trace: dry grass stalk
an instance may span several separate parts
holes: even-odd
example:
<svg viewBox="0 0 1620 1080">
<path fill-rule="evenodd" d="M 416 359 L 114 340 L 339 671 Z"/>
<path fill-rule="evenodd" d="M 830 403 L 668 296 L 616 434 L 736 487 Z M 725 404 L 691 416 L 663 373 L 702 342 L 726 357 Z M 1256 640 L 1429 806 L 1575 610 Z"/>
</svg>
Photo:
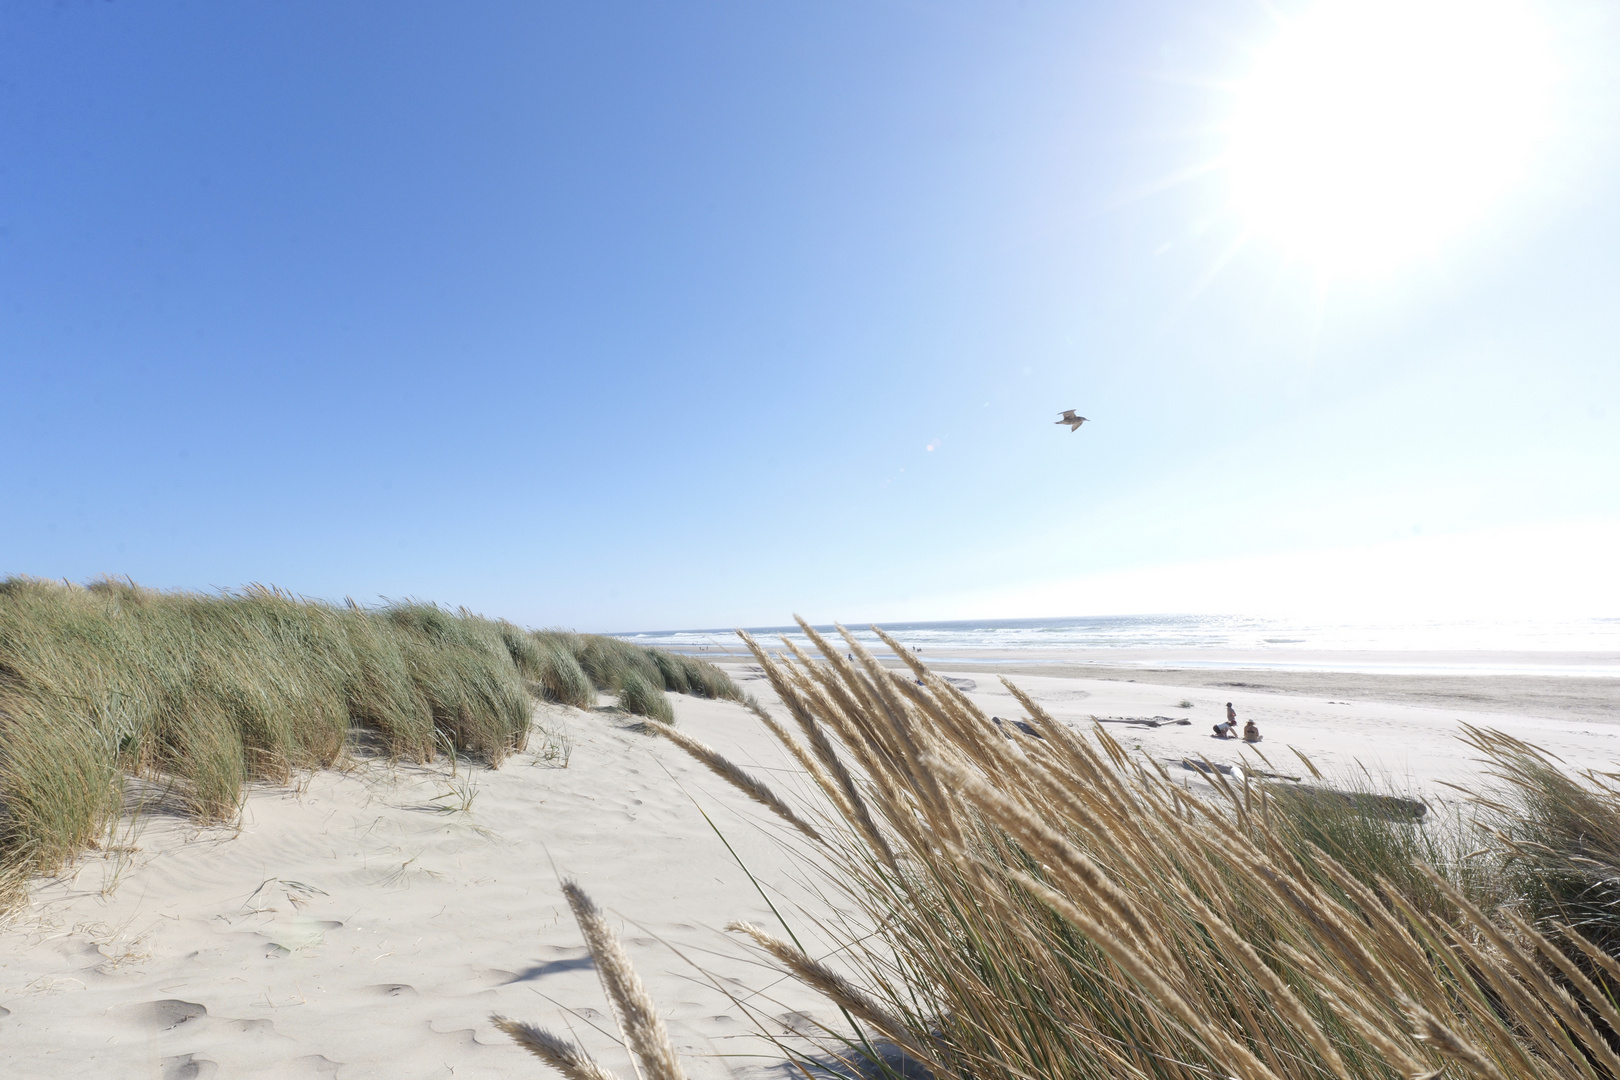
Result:
<svg viewBox="0 0 1620 1080">
<path fill-rule="evenodd" d="M 1427 1075 L 1433 1071 L 1423 1065 L 1381 1027 L 1367 1018 L 1376 1012 L 1363 993 L 1349 986 L 1314 959 L 1283 942 L 1278 949 L 1285 957 L 1311 975 L 1317 993 L 1334 1009 L 1334 1015 L 1377 1051 L 1382 1058 L 1404 1076 L 1413 1077 Z"/>
<path fill-rule="evenodd" d="M 584 937 L 624 1038 L 643 1074 L 650 1080 L 686 1080 L 662 1019 L 618 939 L 597 907 L 576 883 L 568 881 L 563 883 L 563 891 Z"/>
<path fill-rule="evenodd" d="M 1227 922 L 1190 894 L 1183 896 L 1195 909 L 1206 912 L 1202 924 L 1228 954 L 1238 960 L 1292 1027 L 1305 1036 L 1332 1072 L 1343 1079 L 1348 1077 L 1344 1062 L 1314 1017 L 1309 1014 L 1295 991 L 1276 972 L 1266 965 L 1252 944 L 1240 937 Z"/>
<path fill-rule="evenodd" d="M 493 1025 L 511 1038 L 520 1046 L 559 1071 L 569 1080 L 619 1080 L 617 1075 L 597 1062 L 576 1045 L 544 1029 L 526 1023 L 514 1021 L 497 1014 L 490 1017 Z"/>
<path fill-rule="evenodd" d="M 1570 924 L 1554 920 L 1550 925 L 1565 940 L 1569 941 L 1610 979 L 1620 984 L 1620 963 L 1606 954 Z"/>
<path fill-rule="evenodd" d="M 837 791 L 838 787 L 824 768 L 805 747 L 757 702 L 751 696 L 743 703 L 766 727 L 777 741 L 787 749 L 793 757 L 811 778 L 817 788 L 825 792 Z M 853 813 L 853 809 L 839 801 L 837 808 L 847 817 Z"/>
<path fill-rule="evenodd" d="M 919 1060 L 937 1068 L 930 1054 L 913 1035 L 904 1023 L 839 974 L 790 943 L 746 922 L 740 921 L 728 924 L 727 929 L 747 935 L 789 969 L 796 977 L 819 991 L 840 1006 L 866 1022 Z"/>
<path fill-rule="evenodd" d="M 923 763 L 941 774 L 947 783 L 974 803 L 1048 866 L 1065 874 L 1071 885 L 1079 885 L 1093 900 L 1100 901 L 1129 929 L 1132 940 L 1152 949 L 1158 944 L 1157 937 L 1142 922 L 1131 899 L 1086 855 L 1075 848 L 1027 807 L 991 788 L 982 780 L 962 768 L 931 758 Z"/>
<path fill-rule="evenodd" d="M 1579 1061 L 1583 1052 L 1595 1055 L 1612 1076 L 1620 1076 L 1620 1058 L 1566 991 L 1555 983 L 1531 956 L 1519 949 L 1476 906 L 1430 868 L 1425 868 L 1432 882 L 1465 916 L 1475 931 L 1494 946 L 1497 953 L 1518 976 L 1518 980 L 1508 986 L 1502 978 L 1492 979 L 1500 991 L 1521 1001 L 1520 1009 L 1529 1013 L 1532 1008 L 1544 1023 L 1537 1034 L 1552 1035 L 1560 1030 L 1559 1021 L 1582 1036 L 1580 1048 L 1570 1046 L 1566 1040 L 1557 1039 L 1557 1047 L 1573 1064 Z M 1509 925 L 1516 925 L 1540 951 L 1567 964 L 1567 960 L 1541 935 L 1511 913 L 1506 914 Z M 1600 992 L 1588 997 L 1589 1005 L 1601 1014 L 1616 1015 L 1613 1005 Z M 1578 977 L 1572 985 L 1597 990 L 1588 980 Z"/>
<path fill-rule="evenodd" d="M 827 789 L 835 803 L 849 812 L 849 819 L 865 841 L 887 866 L 897 871 L 894 854 L 886 839 L 879 830 L 867 804 L 848 769 L 833 747 L 812 709 L 778 666 L 749 634 L 739 631 L 739 635 L 761 665 L 772 686 L 800 726 L 817 758 L 837 786 Z"/>
<path fill-rule="evenodd" d="M 1432 1046 L 1444 1056 L 1460 1061 L 1475 1074 L 1488 1080 L 1507 1080 L 1496 1065 L 1487 1059 L 1475 1048 L 1464 1041 L 1438 1021 L 1432 1014 L 1420 1010 L 1414 1018 L 1419 1028 L 1417 1037 Z"/>
<path fill-rule="evenodd" d="M 879 776 L 896 767 L 902 760 L 901 747 L 881 729 L 872 725 L 868 719 L 872 705 L 871 700 L 857 701 L 828 664 L 817 664 L 792 642 L 784 638 L 783 643 L 800 666 L 784 665 L 783 672 L 795 683 L 804 699 L 814 703 L 822 718 L 871 777 Z M 857 684 L 865 686 L 865 675 L 855 674 Z"/>
<path fill-rule="evenodd" d="M 1184 1024 L 1217 1059 L 1246 1076 L 1270 1078 L 1275 1075 L 1245 1046 L 1223 1030 L 1211 1025 L 1191 1007 L 1184 997 L 1162 979 L 1148 960 L 1132 949 L 1100 922 L 1088 915 L 1061 893 L 1027 875 L 1015 874 L 1013 879 L 1060 914 L 1103 950 L 1152 1000 L 1158 1007 Z"/>
<path fill-rule="evenodd" d="M 762 781 L 750 775 L 705 744 L 669 725 L 649 719 L 647 728 L 673 742 L 717 775 L 724 779 L 746 795 L 771 810 L 810 839 L 820 843 L 824 841 L 821 835 L 789 807 Z"/>
</svg>

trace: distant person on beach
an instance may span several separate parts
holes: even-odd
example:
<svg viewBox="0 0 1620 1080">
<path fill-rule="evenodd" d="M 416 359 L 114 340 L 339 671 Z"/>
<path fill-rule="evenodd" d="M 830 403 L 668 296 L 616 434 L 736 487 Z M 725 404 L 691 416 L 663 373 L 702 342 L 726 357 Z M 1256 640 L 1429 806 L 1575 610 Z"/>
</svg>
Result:
<svg viewBox="0 0 1620 1080">
<path fill-rule="evenodd" d="M 1227 721 L 1213 725 L 1215 737 L 1221 739 L 1225 739 L 1234 738 L 1233 731 L 1235 725 L 1235 720 L 1229 719 Z"/>
<path fill-rule="evenodd" d="M 1257 743 L 1261 740 L 1261 736 L 1257 726 L 1254 721 L 1251 719 L 1245 723 L 1243 734 L 1243 740 L 1248 743 Z"/>
<path fill-rule="evenodd" d="M 1231 725 L 1236 725 L 1236 715 L 1232 702 L 1226 702 L 1227 723 Z"/>
</svg>

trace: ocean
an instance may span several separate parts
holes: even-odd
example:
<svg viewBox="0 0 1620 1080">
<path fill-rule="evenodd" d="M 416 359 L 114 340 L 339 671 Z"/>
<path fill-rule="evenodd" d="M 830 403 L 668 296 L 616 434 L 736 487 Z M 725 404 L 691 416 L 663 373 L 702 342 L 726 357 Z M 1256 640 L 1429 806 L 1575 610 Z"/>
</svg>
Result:
<svg viewBox="0 0 1620 1080">
<path fill-rule="evenodd" d="M 1046 650 L 1089 651 L 1086 661 L 1113 665 L 1282 667 L 1309 670 L 1430 672 L 1443 673 L 1482 672 L 1620 676 L 1620 617 L 1553 620 L 1454 621 L 1369 623 L 1216 615 L 1142 615 L 1027 619 L 939 621 L 884 624 L 883 630 L 933 663 L 974 659 L 962 650 L 991 650 L 1032 653 L 1024 662 L 1051 662 Z M 743 651 L 730 628 L 633 632 L 613 635 L 638 643 L 684 652 Z M 807 645 L 797 626 L 745 628 L 763 643 L 774 648 L 781 636 Z M 850 625 L 859 640 L 882 647 L 868 628 Z M 1227 656 L 1200 658 L 1199 653 L 1244 652 L 1241 662 Z M 1332 657 L 1323 654 L 1376 653 L 1378 657 Z M 1499 654 L 1441 657 L 1434 653 Z M 818 631 L 834 633 L 833 626 L 817 627 Z"/>
</svg>

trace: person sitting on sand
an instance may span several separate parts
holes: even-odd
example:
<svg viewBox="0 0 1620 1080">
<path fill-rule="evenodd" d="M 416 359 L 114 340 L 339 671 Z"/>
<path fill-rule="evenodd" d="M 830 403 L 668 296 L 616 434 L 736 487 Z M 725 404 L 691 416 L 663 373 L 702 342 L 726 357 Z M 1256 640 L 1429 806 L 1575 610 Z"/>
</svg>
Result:
<svg viewBox="0 0 1620 1080">
<path fill-rule="evenodd" d="M 1251 719 L 1245 723 L 1243 734 L 1243 740 L 1248 743 L 1258 743 L 1262 738 L 1257 726 L 1254 721 Z"/>
<path fill-rule="evenodd" d="M 1233 731 L 1236 723 L 1235 719 L 1228 719 L 1227 721 L 1213 725 L 1215 737 L 1221 739 L 1227 739 L 1235 737 Z"/>
</svg>

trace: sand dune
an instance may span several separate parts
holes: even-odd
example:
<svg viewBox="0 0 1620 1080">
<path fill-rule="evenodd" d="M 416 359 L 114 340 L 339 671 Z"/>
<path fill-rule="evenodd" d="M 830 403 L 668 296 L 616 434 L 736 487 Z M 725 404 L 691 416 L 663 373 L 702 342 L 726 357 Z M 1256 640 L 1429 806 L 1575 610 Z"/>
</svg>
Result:
<svg viewBox="0 0 1620 1080">
<path fill-rule="evenodd" d="M 577 742 L 567 769 L 531 751 L 495 771 L 477 770 L 471 812 L 445 812 L 453 784 L 446 769 L 370 765 L 312 776 L 298 791 L 258 789 L 246 801 L 240 830 L 198 829 L 179 819 L 148 814 L 120 839 L 140 850 L 86 857 L 66 878 L 36 887 L 29 908 L 0 935 L 0 1058 L 13 1076 L 242 1077 L 394 1077 L 539 1075 L 545 1070 L 487 1024 L 491 1010 L 574 1030 L 605 1063 L 633 1077 L 624 1050 L 590 1025 L 612 1025 L 585 948 L 558 889 L 558 874 L 574 876 L 612 916 L 697 1077 L 722 1076 L 763 1050 L 746 1015 L 663 943 L 671 944 L 739 990 L 763 987 L 775 978 L 718 928 L 731 916 L 768 924 L 774 917 L 698 811 L 706 808 L 757 878 L 803 900 L 775 826 L 667 743 L 627 730 L 627 716 L 570 711 L 566 721 Z M 754 719 L 734 704 L 679 698 L 680 723 L 753 765 L 782 766 Z M 768 1016 L 820 1003 L 782 983 L 783 1003 L 754 999 Z"/>
<path fill-rule="evenodd" d="M 629 718 L 609 711 L 547 710 L 546 723 L 565 725 L 575 745 L 566 768 L 541 748 L 515 757 L 497 771 L 391 766 L 375 761 L 308 777 L 294 789 L 256 788 L 245 804 L 239 829 L 200 829 L 155 807 L 127 821 L 110 849 L 87 856 L 60 880 L 36 884 L 29 906 L 0 934 L 0 1057 L 7 1075 L 38 1077 L 455 1077 L 544 1075 L 486 1021 L 492 1010 L 566 1030 L 625 1078 L 634 1075 L 615 1037 L 591 964 L 558 888 L 559 875 L 572 875 L 614 917 L 696 1080 L 770 1068 L 780 1058 L 754 1034 L 755 1022 L 828 1014 L 822 1003 L 759 962 L 718 928 L 734 917 L 769 925 L 775 918 L 699 811 L 704 809 L 801 933 L 827 910 L 790 832 L 667 743 L 629 730 Z M 1540 744 L 1576 767 L 1612 767 L 1620 753 L 1616 716 L 1547 716 L 1414 704 L 1392 691 L 1368 697 L 1016 673 L 1017 680 L 1062 720 L 1186 717 L 1190 724 L 1106 725 L 1124 744 L 1168 763 L 1203 756 L 1223 764 L 1257 763 L 1255 750 L 1209 737 L 1227 699 L 1266 735 L 1258 750 L 1283 773 L 1302 771 L 1289 746 L 1301 748 L 1328 774 L 1369 771 L 1421 792 L 1444 780 L 1472 786 L 1481 780 L 1456 736 L 1463 722 L 1497 727 Z M 790 794 L 800 789 L 789 764 L 740 705 L 676 697 L 679 724 Z M 977 670 L 971 695 L 986 711 L 1013 719 L 1022 714 L 995 678 Z M 731 673 L 769 705 L 775 700 L 742 662 Z M 755 1010 L 754 1015 L 707 981 L 699 966 Z"/>
</svg>

